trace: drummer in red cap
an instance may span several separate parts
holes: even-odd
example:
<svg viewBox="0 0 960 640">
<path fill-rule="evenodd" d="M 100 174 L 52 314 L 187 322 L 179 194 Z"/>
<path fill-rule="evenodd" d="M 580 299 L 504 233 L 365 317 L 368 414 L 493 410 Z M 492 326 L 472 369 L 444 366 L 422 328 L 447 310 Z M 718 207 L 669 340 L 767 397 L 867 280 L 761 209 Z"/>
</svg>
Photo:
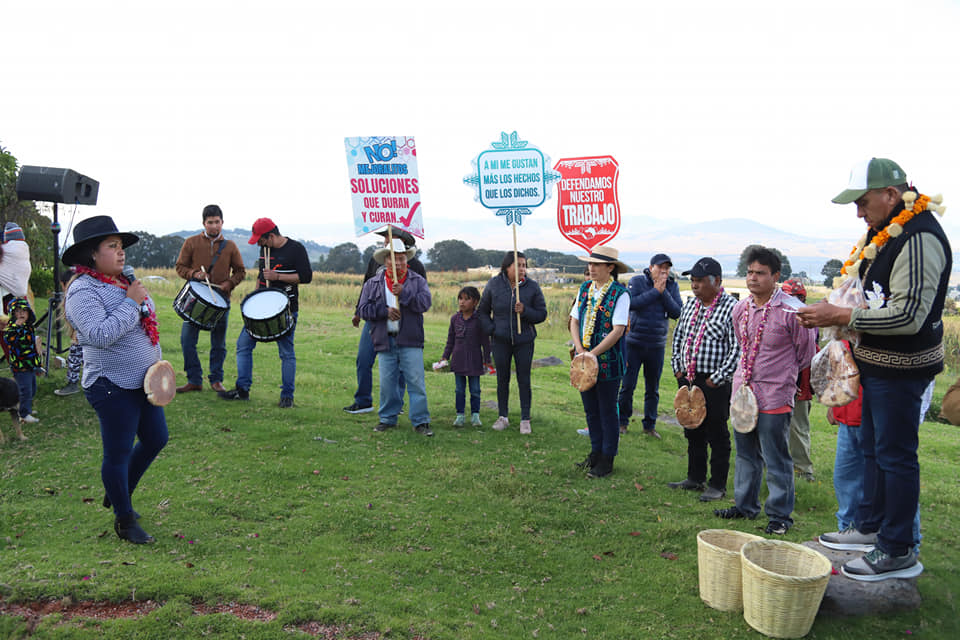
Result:
<svg viewBox="0 0 960 640">
<path fill-rule="evenodd" d="M 280 289 L 287 296 L 293 325 L 276 341 L 281 362 L 282 388 L 278 407 L 283 408 L 292 408 L 295 388 L 296 362 L 294 337 L 298 312 L 298 285 L 312 282 L 312 271 L 307 252 L 301 243 L 280 234 L 277 226 L 270 218 L 259 218 L 254 222 L 249 243 L 259 245 L 261 250 L 258 266 L 257 290 L 268 288 Z M 253 359 L 251 355 L 258 341 L 244 328 L 240 333 L 236 346 L 236 355 L 238 375 L 234 390 L 219 392 L 220 397 L 229 400 L 247 400 L 252 382 Z"/>
</svg>

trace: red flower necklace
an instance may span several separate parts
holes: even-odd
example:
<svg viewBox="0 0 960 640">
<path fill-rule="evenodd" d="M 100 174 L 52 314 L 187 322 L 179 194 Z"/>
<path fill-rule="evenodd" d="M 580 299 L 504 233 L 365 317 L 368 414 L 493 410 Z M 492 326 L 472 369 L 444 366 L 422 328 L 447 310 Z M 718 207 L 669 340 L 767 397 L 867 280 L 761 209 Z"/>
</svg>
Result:
<svg viewBox="0 0 960 640">
<path fill-rule="evenodd" d="M 699 354 L 701 345 L 704 335 L 708 320 L 715 309 L 724 291 L 722 286 L 718 293 L 705 312 L 699 331 L 694 340 L 694 329 L 698 317 L 703 305 L 699 298 L 696 299 L 696 306 L 689 327 L 688 334 L 685 345 L 685 358 L 688 362 L 686 373 L 687 381 L 692 384 L 696 369 L 696 355 Z"/>
<path fill-rule="evenodd" d="M 125 279 L 114 278 L 96 270 L 78 264 L 75 268 L 77 274 L 84 274 L 92 277 L 98 281 L 118 287 L 124 290 L 128 289 L 129 283 Z M 154 309 L 151 305 L 149 315 L 145 317 L 141 317 L 140 322 L 142 328 L 146 334 L 152 345 L 157 345 L 159 341 L 159 335 L 157 319 Z M 147 300 L 150 299 L 148 294 Z"/>
<path fill-rule="evenodd" d="M 754 365 L 760 346 L 761 339 L 767 320 L 771 305 L 769 300 L 764 306 L 755 337 L 754 336 L 752 347 L 749 351 L 749 356 L 747 349 L 743 349 L 740 363 L 740 367 L 743 371 L 743 384 L 747 386 L 752 379 Z M 749 309 L 745 309 L 741 326 L 741 332 L 745 342 L 748 336 L 748 322 L 750 314 Z"/>
</svg>

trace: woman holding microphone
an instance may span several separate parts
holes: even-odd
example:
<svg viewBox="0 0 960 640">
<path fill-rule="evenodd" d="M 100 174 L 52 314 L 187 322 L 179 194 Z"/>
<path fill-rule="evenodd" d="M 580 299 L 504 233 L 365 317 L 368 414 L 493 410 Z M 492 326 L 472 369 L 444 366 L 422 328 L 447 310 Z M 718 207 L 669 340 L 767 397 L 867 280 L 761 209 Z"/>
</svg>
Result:
<svg viewBox="0 0 960 640">
<path fill-rule="evenodd" d="M 104 506 L 114 508 L 115 530 L 120 538 L 136 544 L 152 543 L 155 539 L 141 528 L 130 498 L 142 476 L 167 442 L 168 432 L 163 409 L 150 403 L 144 391 L 144 379 L 148 369 L 162 358 L 154 306 L 141 281 L 124 276 L 125 248 L 137 242 L 139 237 L 130 233 L 120 233 L 110 216 L 96 216 L 79 222 L 74 229 L 74 244 L 64 251 L 62 261 L 77 272 L 67 291 L 65 306 L 66 318 L 75 329 L 83 351 L 84 367 L 81 385 L 100 422 L 103 453 L 101 475 L 105 490 Z"/>
</svg>

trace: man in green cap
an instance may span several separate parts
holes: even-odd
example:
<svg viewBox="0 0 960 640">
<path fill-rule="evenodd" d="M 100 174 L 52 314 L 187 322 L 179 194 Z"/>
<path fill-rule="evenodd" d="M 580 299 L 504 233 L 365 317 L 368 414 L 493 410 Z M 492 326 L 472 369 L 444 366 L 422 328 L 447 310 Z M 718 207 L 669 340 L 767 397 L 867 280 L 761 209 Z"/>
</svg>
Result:
<svg viewBox="0 0 960 640">
<path fill-rule="evenodd" d="M 863 498 L 857 511 L 855 527 L 820 536 L 821 543 L 837 549 L 873 549 L 842 567 L 843 574 L 855 580 L 868 581 L 915 577 L 924 571 L 914 551 L 913 524 L 919 497 L 918 431 L 922 394 L 929 383 L 943 368 L 942 323 L 941 316 L 952 264 L 951 247 L 941 227 L 927 207 L 928 198 L 907 183 L 905 172 L 892 160 L 874 158 L 854 166 L 847 189 L 832 200 L 839 204 L 856 203 L 858 216 L 866 221 L 868 228 L 864 244 L 855 249 L 845 275 L 861 279 L 868 299 L 869 308 L 842 308 L 825 302 L 802 308 L 797 314 L 804 327 L 843 326 L 861 332 L 861 343 L 853 349 L 863 389 L 861 437 L 864 459 Z"/>
</svg>

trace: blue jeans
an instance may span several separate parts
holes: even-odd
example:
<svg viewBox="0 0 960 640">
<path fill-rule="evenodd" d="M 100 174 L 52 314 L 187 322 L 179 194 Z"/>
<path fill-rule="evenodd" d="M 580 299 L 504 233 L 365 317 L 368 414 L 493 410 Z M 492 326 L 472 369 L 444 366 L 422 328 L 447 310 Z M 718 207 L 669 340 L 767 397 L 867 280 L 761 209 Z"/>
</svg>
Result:
<svg viewBox="0 0 960 640">
<path fill-rule="evenodd" d="M 197 350 L 197 345 L 201 329 L 189 322 L 183 321 L 180 338 L 184 362 L 184 367 L 188 382 L 197 385 L 202 384 L 203 373 Z M 211 342 L 209 361 L 209 380 L 211 384 L 224 381 L 223 365 L 227 352 L 225 343 L 228 324 L 229 312 L 225 312 L 209 333 Z"/>
<path fill-rule="evenodd" d="M 19 388 L 19 416 L 23 418 L 31 414 L 33 398 L 36 394 L 37 386 L 37 377 L 34 370 L 26 371 L 13 372 L 13 376 Z"/>
<path fill-rule="evenodd" d="M 132 390 L 120 388 L 104 377 L 99 377 L 85 392 L 86 398 L 97 414 L 100 422 L 103 451 L 101 475 L 105 490 L 117 516 L 129 515 L 133 510 L 131 496 L 142 476 L 168 441 L 168 432 L 163 409 L 148 402 L 142 388 Z"/>
<path fill-rule="evenodd" d="M 752 432 L 744 434 L 735 431 L 736 455 L 734 485 L 736 507 L 747 516 L 754 517 L 760 513 L 759 493 L 764 465 L 767 469 L 767 485 L 769 494 L 764 506 L 768 518 L 793 525 L 792 515 L 795 500 L 793 466 L 788 447 L 788 440 L 791 412 L 779 414 L 759 413 L 756 427 Z"/>
<path fill-rule="evenodd" d="M 364 322 L 359 341 L 356 362 L 357 391 L 354 396 L 355 403 L 361 406 L 372 406 L 372 387 L 373 381 L 372 370 L 377 354 L 374 349 L 371 332 L 372 328 L 370 322 Z M 398 382 L 400 395 L 402 400 L 406 387 L 404 377 L 400 373 Z"/>
<path fill-rule="evenodd" d="M 915 542 L 913 528 L 919 497 L 919 464 L 917 455 L 919 419 L 922 396 L 931 379 L 887 379 L 860 374 L 863 388 L 863 407 L 861 429 L 861 444 L 864 456 L 863 497 L 855 518 L 861 532 L 878 534 L 877 547 L 889 555 L 903 556 L 913 547 Z"/>
<path fill-rule="evenodd" d="M 298 313 L 293 313 L 293 325 L 288 333 L 276 341 L 281 362 L 281 369 L 282 383 L 281 398 L 293 398 L 295 389 L 296 359 L 294 344 L 294 338 Z M 245 329 L 240 332 L 236 346 L 237 376 L 236 387 L 248 391 L 252 384 L 252 376 L 253 362 L 252 353 L 258 342 L 251 337 Z"/>
<path fill-rule="evenodd" d="M 400 374 L 404 376 L 409 396 L 409 414 L 411 422 L 414 426 L 430 423 L 430 416 L 427 404 L 423 360 L 423 349 L 415 347 L 398 347 L 394 337 L 389 337 L 389 350 L 378 352 L 380 383 L 380 404 L 378 413 L 381 424 L 396 424 L 398 415 L 403 403 L 399 385 L 395 382 Z"/>
<path fill-rule="evenodd" d="M 836 514 L 838 531 L 857 526 L 856 514 L 863 496 L 864 457 L 861 442 L 861 430 L 859 426 L 849 426 L 838 422 L 837 446 L 833 479 L 838 508 Z M 919 549 L 922 537 L 920 530 L 920 514 L 918 506 L 912 528 L 915 551 Z"/>
<path fill-rule="evenodd" d="M 481 396 L 480 381 L 479 376 L 466 376 L 455 373 L 455 405 L 457 414 L 463 414 L 465 410 L 466 390 L 467 385 L 469 382 L 471 413 L 479 413 Z"/>
<path fill-rule="evenodd" d="M 617 455 L 620 435 L 617 402 L 617 396 L 620 386 L 620 379 L 613 380 L 598 380 L 594 387 L 581 393 L 581 397 L 591 442 L 591 452 L 613 457 Z"/>
<path fill-rule="evenodd" d="M 644 430 L 654 430 L 658 414 L 659 394 L 659 384 L 664 361 L 664 346 L 654 346 L 650 347 L 632 344 L 624 340 L 624 349 L 627 364 L 618 399 L 620 425 L 628 425 L 633 413 L 633 396 L 637 383 L 639 372 L 642 366 L 644 375 L 644 417 L 642 422 Z"/>
</svg>

